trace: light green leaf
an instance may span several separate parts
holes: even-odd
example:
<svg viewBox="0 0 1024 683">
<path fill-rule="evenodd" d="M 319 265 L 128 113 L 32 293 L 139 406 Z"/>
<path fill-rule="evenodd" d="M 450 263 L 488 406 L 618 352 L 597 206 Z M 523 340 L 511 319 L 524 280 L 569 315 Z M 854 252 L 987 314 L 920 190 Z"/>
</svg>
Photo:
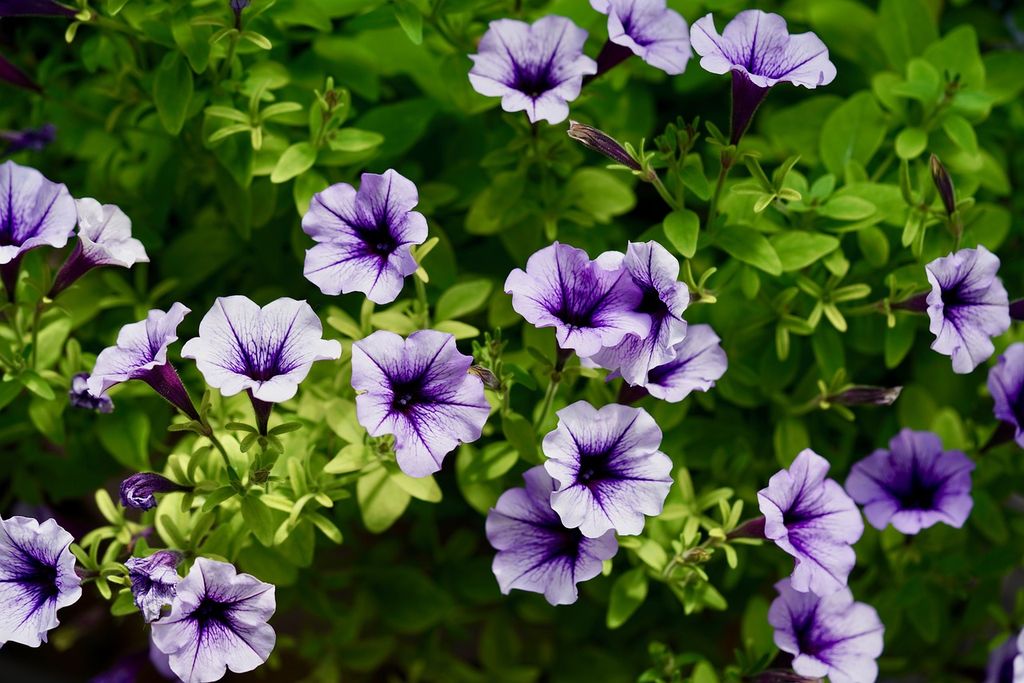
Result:
<svg viewBox="0 0 1024 683">
<path fill-rule="evenodd" d="M 412 496 L 394 481 L 386 468 L 381 467 L 364 474 L 357 482 L 357 499 L 364 524 L 371 533 L 381 533 L 393 525 L 408 506 Z"/>
<path fill-rule="evenodd" d="M 668 213 L 663 222 L 663 228 L 668 239 L 677 252 L 686 258 L 691 258 L 696 251 L 700 227 L 700 218 L 695 212 L 685 209 Z"/>
<path fill-rule="evenodd" d="M 646 599 L 648 588 L 648 581 L 645 571 L 642 567 L 637 567 L 624 573 L 618 577 L 612 587 L 609 600 L 606 622 L 609 629 L 614 629 L 624 624 Z"/>
<path fill-rule="evenodd" d="M 839 245 L 839 239 L 830 235 L 793 230 L 777 234 L 772 237 L 770 242 L 781 262 L 783 271 L 787 272 L 801 269 L 814 263 L 824 256 L 836 249 Z"/>
<path fill-rule="evenodd" d="M 176 135 L 182 130 L 188 111 L 194 88 L 192 71 L 181 54 L 171 52 L 167 54 L 155 74 L 153 86 L 153 98 L 161 123 L 169 134 Z"/>
<path fill-rule="evenodd" d="M 493 289 L 493 283 L 489 280 L 480 279 L 456 284 L 443 293 L 439 299 L 435 309 L 435 317 L 439 320 L 450 320 L 464 317 L 480 310 L 485 306 Z"/>
<path fill-rule="evenodd" d="M 771 244 L 760 232 L 743 226 L 732 225 L 725 227 L 715 235 L 715 241 L 718 246 L 732 256 L 744 262 L 754 266 L 772 275 L 780 275 L 783 271 L 782 264 L 777 254 Z"/>
<path fill-rule="evenodd" d="M 317 150 L 310 142 L 301 142 L 294 144 L 287 148 L 278 160 L 271 174 L 270 179 L 272 183 L 283 183 L 303 173 L 313 166 L 317 158 Z"/>
</svg>

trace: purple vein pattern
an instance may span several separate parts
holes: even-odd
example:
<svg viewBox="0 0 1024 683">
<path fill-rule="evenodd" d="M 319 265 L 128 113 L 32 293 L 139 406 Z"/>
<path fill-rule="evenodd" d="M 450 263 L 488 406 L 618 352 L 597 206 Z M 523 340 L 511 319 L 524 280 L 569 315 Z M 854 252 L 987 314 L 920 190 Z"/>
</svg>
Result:
<svg viewBox="0 0 1024 683">
<path fill-rule="evenodd" d="M 182 555 L 176 551 L 162 550 L 147 557 L 133 557 L 126 561 L 134 602 L 148 624 L 158 621 L 168 613 L 176 594 L 176 588 L 181 579 L 176 570 L 177 565 L 182 561 Z"/>
<path fill-rule="evenodd" d="M 119 488 L 120 502 L 123 507 L 141 510 L 149 510 L 157 506 L 155 494 L 187 490 L 187 487 L 182 486 L 159 474 L 150 472 L 135 473 L 123 480 Z"/>
<path fill-rule="evenodd" d="M 709 325 L 695 324 L 688 327 L 685 338 L 676 343 L 672 351 L 674 358 L 666 363 L 653 368 L 648 373 L 644 386 L 650 395 L 668 402 L 679 402 L 686 398 L 692 391 L 708 391 L 724 374 L 728 365 L 726 354 L 720 345 L 720 339 Z"/>
<path fill-rule="evenodd" d="M 1009 346 L 989 372 L 987 385 L 994 402 L 994 413 L 996 418 L 1012 426 L 1016 443 L 1024 449 L 1024 386 L 1024 343 L 1018 342 Z"/>
<path fill-rule="evenodd" d="M 591 0 L 591 7 L 608 16 L 607 27 L 610 41 L 627 48 L 649 65 L 674 75 L 683 73 L 692 54 L 687 23 L 680 14 L 666 7 L 665 0 Z"/>
<path fill-rule="evenodd" d="M 40 246 L 59 248 L 65 246 L 74 228 L 77 217 L 75 203 L 65 185 L 51 182 L 35 169 L 8 161 L 0 165 L 0 265 L 11 263 L 27 251 Z"/>
</svg>

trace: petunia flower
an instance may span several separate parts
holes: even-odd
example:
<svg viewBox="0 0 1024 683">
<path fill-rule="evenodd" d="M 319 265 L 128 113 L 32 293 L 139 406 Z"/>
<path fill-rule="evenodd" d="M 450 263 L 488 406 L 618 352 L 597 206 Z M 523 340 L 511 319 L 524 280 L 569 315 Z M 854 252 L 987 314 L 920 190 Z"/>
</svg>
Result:
<svg viewBox="0 0 1024 683">
<path fill-rule="evenodd" d="M 996 365 L 990 369 L 987 382 L 988 389 L 994 401 L 994 417 L 1013 427 L 1015 442 L 1024 449 L 1024 343 L 1018 342 L 1010 345 L 1000 357 Z"/>
<path fill-rule="evenodd" d="M 646 515 L 653 516 L 660 514 L 672 483 L 672 460 L 659 450 L 663 434 L 655 421 L 645 410 L 616 404 L 597 409 L 585 401 L 578 401 L 557 412 L 559 426 L 543 438 L 542 449 L 548 459 L 544 466 L 557 485 L 550 504 L 567 528 L 579 528 L 584 536 L 597 539 L 611 529 L 622 535 L 637 535 L 643 530 Z"/>
<path fill-rule="evenodd" d="M 69 548 L 74 538 L 51 518 L 40 524 L 37 520 L 25 517 L 16 516 L 0 520 L 0 646 L 10 641 L 36 648 L 47 639 L 47 632 L 59 625 L 57 611 L 76 602 L 81 597 L 80 579 L 75 571 L 75 559 Z"/>
<path fill-rule="evenodd" d="M 479 439 L 490 410 L 480 377 L 469 372 L 473 358 L 458 352 L 453 335 L 432 330 L 413 332 L 406 340 L 393 332 L 377 331 L 352 346 L 352 386 L 359 394 L 356 398 L 357 418 L 371 436 L 394 435 L 397 462 L 402 471 L 413 477 L 422 477 L 439 470 L 445 456 L 461 443 L 467 443 Z"/>
<path fill-rule="evenodd" d="M 598 57 L 599 73 L 603 73 L 623 59 L 631 54 L 637 55 L 646 63 L 671 75 L 683 74 L 692 53 L 687 22 L 679 13 L 666 7 L 665 0 L 590 0 L 591 6 L 599 12 L 608 16 L 607 26 L 609 42 Z"/>
<path fill-rule="evenodd" d="M 7 197 L 6 201 L 0 202 L 0 278 L 7 292 L 8 300 L 14 301 L 20 260 L 27 251 L 44 246 L 60 248 L 66 245 L 77 220 L 75 203 L 65 185 L 51 182 L 35 169 L 7 161 L 0 165 L 0 196 Z"/>
<path fill-rule="evenodd" d="M 607 270 L 589 259 L 585 251 L 571 246 L 555 242 L 530 256 L 525 270 L 514 269 L 505 281 L 504 291 L 512 295 L 512 307 L 528 321 L 537 327 L 556 327 L 556 341 L 562 349 L 574 349 L 580 357 L 592 356 L 606 346 L 616 346 L 628 333 L 644 338 L 651 330 L 651 316 L 635 310 L 643 298 L 642 292 L 625 269 Z"/>
<path fill-rule="evenodd" d="M 428 229 L 426 220 L 422 214 L 413 210 L 418 202 L 417 188 L 413 183 L 390 168 L 383 174 L 363 173 L 358 192 L 347 183 L 335 184 L 314 196 L 302 221 L 302 230 L 318 243 L 306 252 L 304 276 L 325 294 L 334 295 L 358 291 L 378 305 L 393 302 L 402 290 L 405 277 L 414 273 L 418 267 L 410 248 L 425 241 Z"/>
<path fill-rule="evenodd" d="M 812 593 L 796 590 L 787 578 L 775 584 L 779 595 L 769 608 L 768 621 L 774 629 L 774 641 L 780 649 L 793 655 L 793 668 L 796 673 L 809 678 L 819 679 L 827 676 L 832 683 L 874 683 L 878 674 L 877 658 L 882 654 L 884 628 L 875 609 L 866 603 L 855 602 L 849 589 L 844 588 L 823 597 Z"/>
<path fill-rule="evenodd" d="M 661 244 L 652 241 L 644 243 L 629 243 L 625 255 L 618 252 L 608 252 L 597 258 L 597 265 L 612 272 L 624 269 L 642 293 L 642 298 L 634 307 L 635 312 L 649 316 L 651 323 L 650 330 L 645 335 L 626 334 L 617 345 L 606 347 L 589 357 L 590 361 L 602 367 L 616 371 L 631 385 L 645 384 L 650 370 L 675 359 L 675 346 L 685 338 L 687 326 L 681 315 L 689 303 L 689 291 L 686 284 L 678 281 L 679 263 Z"/>
<path fill-rule="evenodd" d="M 927 313 L 930 319 L 930 331 L 936 338 L 930 347 L 939 353 L 952 356 L 953 372 L 967 374 L 993 354 L 994 348 L 991 338 L 1007 331 L 1010 325 L 1009 304 L 1007 291 L 996 274 L 1001 260 L 982 245 L 975 249 L 964 249 L 930 262 L 925 269 L 932 290 L 927 294 Z"/>
<path fill-rule="evenodd" d="M 675 344 L 672 350 L 674 358 L 666 363 L 650 369 L 643 385 L 651 396 L 669 402 L 679 402 L 686 398 L 692 391 L 708 391 L 724 374 L 728 365 L 726 354 L 720 345 L 720 339 L 709 325 L 697 324 L 688 326 L 685 338 Z"/>
<path fill-rule="evenodd" d="M 134 474 L 123 480 L 119 488 L 120 501 L 123 507 L 141 510 L 149 510 L 157 506 L 155 494 L 190 490 L 189 488 L 178 484 L 160 474 L 148 472 Z"/>
<path fill-rule="evenodd" d="M 204 683 L 221 679 L 229 668 L 234 673 L 249 672 L 264 663 L 275 646 L 276 634 L 267 622 L 276 610 L 275 587 L 248 574 L 238 574 L 231 564 L 200 557 L 196 559 L 187 576 L 178 584 L 170 615 L 152 625 L 153 641 L 158 649 L 169 657 L 169 667 L 185 683 Z"/>
<path fill-rule="evenodd" d="M 544 120 L 557 125 L 569 116 L 569 104 L 579 96 L 584 76 L 596 74 L 597 63 L 582 52 L 588 33 L 563 16 L 546 16 L 532 24 L 510 19 L 492 20 L 478 47 L 479 53 L 469 56 L 474 64 L 468 76 L 473 88 L 482 95 L 502 98 L 502 109 L 508 113 L 525 110 L 531 123 Z"/>
<path fill-rule="evenodd" d="M 134 602 L 142 614 L 146 624 L 158 621 L 167 614 L 176 594 L 176 588 L 181 579 L 176 570 L 177 565 L 182 561 L 182 555 L 176 551 L 162 550 L 145 557 L 132 557 L 124 563 L 128 570 Z"/>
<path fill-rule="evenodd" d="M 113 204 L 102 205 L 93 198 L 76 199 L 78 219 L 77 243 L 55 278 L 48 296 L 54 298 L 90 270 L 97 267 L 109 265 L 128 268 L 137 263 L 149 261 L 144 245 L 131 236 L 131 221 L 120 208 Z"/>
<path fill-rule="evenodd" d="M 731 144 L 737 144 L 749 125 L 756 110 L 774 85 L 783 81 L 811 89 L 831 83 L 836 75 L 836 69 L 829 59 L 828 49 L 814 33 L 789 34 L 785 19 L 779 15 L 756 10 L 745 10 L 736 15 L 719 36 L 712 14 L 708 14 L 694 23 L 689 34 L 693 49 L 701 56 L 701 68 L 716 74 L 732 73 L 732 117 Z"/>
<path fill-rule="evenodd" d="M 796 458 L 788 470 L 782 470 L 771 477 L 767 487 L 758 492 L 759 507 L 765 518 L 765 537 L 796 559 L 791 579 L 793 590 L 811 591 L 819 595 L 825 595 L 845 588 L 856 559 L 852 546 L 863 534 L 864 527 L 858 507 L 838 483 L 825 477 L 830 467 L 828 461 L 809 449 L 804 449 Z"/>
<path fill-rule="evenodd" d="M 971 494 L 971 473 L 976 465 L 961 451 L 944 451 L 941 440 L 933 433 L 902 429 L 889 443 L 889 449 L 879 449 L 853 465 L 845 489 L 855 501 L 864 507 L 864 513 L 871 525 L 880 531 L 890 523 L 902 534 L 915 534 L 941 521 L 958 529 L 964 524 L 973 506 Z"/>
<path fill-rule="evenodd" d="M 88 387 L 93 396 L 100 397 L 109 389 L 117 384 L 131 380 L 143 380 L 175 407 L 193 419 L 198 421 L 199 415 L 173 366 L 167 360 L 167 350 L 170 344 L 177 340 L 177 327 L 191 310 L 180 303 L 174 303 L 166 313 L 158 309 L 150 310 L 145 320 L 123 326 L 118 334 L 116 345 L 103 350 L 98 356 L 92 372 L 88 380 Z"/>
<path fill-rule="evenodd" d="M 565 528 L 550 503 L 556 485 L 542 465 L 524 472 L 525 488 L 514 488 L 504 492 L 487 515 L 486 532 L 488 540 L 497 551 L 492 567 L 502 593 L 507 594 L 513 589 L 542 593 L 551 605 L 573 604 L 578 598 L 577 584 L 595 577 L 601 573 L 603 562 L 616 554 L 618 545 L 614 532 L 609 530 L 596 538 L 588 538 L 577 529 Z"/>
<path fill-rule="evenodd" d="M 78 373 L 73 376 L 68 395 L 70 405 L 76 408 L 104 413 L 111 413 L 115 407 L 111 398 L 105 395 L 95 396 L 88 391 L 88 373 Z"/>
<path fill-rule="evenodd" d="M 1024 683 L 1024 629 L 1018 633 L 1010 635 L 1001 645 L 989 654 L 986 670 L 986 675 L 983 683 Z"/>
</svg>

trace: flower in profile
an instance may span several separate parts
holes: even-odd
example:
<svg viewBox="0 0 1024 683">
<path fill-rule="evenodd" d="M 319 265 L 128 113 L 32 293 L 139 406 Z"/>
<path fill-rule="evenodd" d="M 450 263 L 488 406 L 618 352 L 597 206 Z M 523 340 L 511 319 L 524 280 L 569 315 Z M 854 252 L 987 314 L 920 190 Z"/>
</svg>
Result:
<svg viewBox="0 0 1024 683">
<path fill-rule="evenodd" d="M 89 391 L 93 396 L 100 397 L 109 389 L 117 384 L 131 380 L 141 380 L 148 384 L 170 403 L 194 420 L 199 420 L 199 415 L 177 373 L 167 358 L 167 350 L 170 344 L 177 340 L 177 327 L 191 310 L 180 303 L 174 303 L 167 312 L 157 309 L 150 310 L 145 320 L 123 326 L 118 334 L 116 345 L 103 350 L 98 356 L 88 382 Z"/>
<path fill-rule="evenodd" d="M 75 559 L 69 548 L 74 538 L 52 519 L 41 523 L 31 518 L 16 516 L 0 520 L 0 603 L 3 617 L 0 621 L 0 646 L 10 641 L 36 648 L 47 639 L 47 632 L 59 625 L 57 611 L 76 602 L 81 596 L 80 579 L 75 571 Z"/>
<path fill-rule="evenodd" d="M 746 130 L 755 112 L 772 87 L 782 81 L 812 89 L 832 82 L 836 75 L 836 69 L 829 59 L 828 49 L 814 33 L 789 34 L 785 18 L 756 9 L 739 12 L 719 36 L 712 14 L 708 14 L 694 23 L 690 33 L 691 46 L 701 57 L 701 68 L 716 74 L 732 73 L 732 119 L 731 144 L 737 144 Z"/>
<path fill-rule="evenodd" d="M 11 155 L 21 151 L 41 151 L 55 140 L 57 129 L 51 122 L 40 127 L 21 130 L 8 130 L 0 131 L 0 139 L 7 142 L 5 153 Z"/>
<path fill-rule="evenodd" d="M 177 565 L 182 561 L 182 555 L 176 551 L 162 550 L 147 557 L 131 557 L 125 564 L 128 570 L 134 602 L 148 624 L 158 621 L 167 614 L 176 594 L 176 588 L 181 579 L 176 570 Z"/>
<path fill-rule="evenodd" d="M 532 24 L 510 19 L 492 20 L 478 47 L 479 53 L 470 56 L 474 64 L 468 75 L 473 88 L 482 95 L 502 98 L 502 109 L 508 112 L 525 111 L 531 122 L 546 120 L 553 125 L 564 121 L 569 115 L 569 103 L 577 98 L 581 90 L 583 77 L 597 73 L 597 63 L 582 52 L 588 34 L 564 16 L 546 16 Z"/>
<path fill-rule="evenodd" d="M 591 260 L 582 249 L 555 242 L 530 256 L 525 271 L 515 268 L 505 282 L 504 291 L 512 295 L 512 307 L 528 321 L 537 327 L 556 327 L 556 341 L 562 349 L 574 349 L 581 358 L 591 356 L 607 346 L 616 346 L 628 333 L 643 338 L 651 331 L 651 316 L 635 310 L 644 297 L 642 292 L 625 269 L 607 270 Z"/>
<path fill-rule="evenodd" d="M 200 557 L 196 559 L 187 576 L 178 584 L 170 615 L 152 625 L 153 641 L 157 648 L 168 656 L 171 670 L 185 683 L 204 683 L 221 679 L 229 668 L 234 673 L 249 672 L 264 663 L 275 646 L 276 634 L 268 622 L 276 608 L 275 587 L 248 574 L 238 574 L 231 564 Z"/>
<path fill-rule="evenodd" d="M 980 245 L 975 249 L 964 249 L 930 262 L 925 269 L 932 290 L 927 294 L 927 313 L 930 319 L 930 331 L 936 338 L 930 347 L 939 353 L 951 356 L 954 373 L 967 374 L 993 354 L 995 348 L 990 338 L 1008 331 L 1010 324 L 1008 293 L 996 274 L 1000 265 L 999 258 Z"/>
<path fill-rule="evenodd" d="M 143 510 L 149 510 L 157 506 L 155 494 L 190 490 L 189 488 L 178 484 L 160 474 L 149 472 L 133 474 L 121 482 L 119 493 L 122 507 Z"/>
<path fill-rule="evenodd" d="M 648 316 L 651 321 L 650 329 L 645 335 L 626 334 L 617 345 L 606 347 L 588 358 L 600 367 L 617 371 L 628 383 L 636 385 L 645 383 L 651 369 L 665 364 L 675 358 L 675 345 L 682 341 L 686 335 L 687 324 L 681 317 L 689 302 L 689 291 L 686 284 L 678 281 L 679 263 L 660 243 L 652 241 L 644 243 L 629 243 L 625 255 L 618 252 L 609 252 L 601 255 L 596 261 L 600 267 L 613 272 L 624 269 L 642 293 L 642 298 L 634 307 L 635 312 Z"/>
<path fill-rule="evenodd" d="M 631 53 L 640 57 L 646 63 L 671 75 L 683 74 L 692 53 L 687 22 L 679 13 L 666 7 L 665 0 L 590 0 L 591 6 L 599 12 L 608 16 L 607 26 L 610 44 L 627 50 L 626 57 Z M 611 66 L 605 66 L 601 57 L 611 50 L 613 55 L 619 51 L 606 47 L 598 59 L 599 73 L 604 73 Z"/>
<path fill-rule="evenodd" d="M 1024 630 L 1018 633 L 1010 635 L 1001 645 L 989 654 L 984 683 L 1024 683 Z"/>
<path fill-rule="evenodd" d="M 989 372 L 987 383 L 988 389 L 994 400 L 994 417 L 1013 427 L 1015 442 L 1024 449 L 1024 343 L 1018 342 L 1009 346 Z"/>
<path fill-rule="evenodd" d="M 719 344 L 721 340 L 708 324 L 688 325 L 686 336 L 672 347 L 674 358 L 666 363 L 650 369 L 643 385 L 651 396 L 669 402 L 679 402 L 686 398 L 692 391 L 708 391 L 724 374 L 728 365 L 726 354 Z"/>
<path fill-rule="evenodd" d="M 418 203 L 418 191 L 413 183 L 390 168 L 383 174 L 363 173 L 358 192 L 347 183 L 338 183 L 315 195 L 302 221 L 302 230 L 318 243 L 306 252 L 304 276 L 325 294 L 334 295 L 358 291 L 364 293 L 373 303 L 382 304 L 393 302 L 402 290 L 405 277 L 414 273 L 418 267 L 410 248 L 425 241 L 428 229 L 425 217 L 413 209 Z"/>
<path fill-rule="evenodd" d="M 846 482 L 846 490 L 855 501 L 863 506 L 865 515 L 872 526 L 882 531 L 890 522 L 902 534 L 915 534 L 940 522 L 959 529 L 968 517 L 973 505 L 971 494 L 971 473 L 976 465 L 961 451 L 944 451 L 940 438 L 932 433 L 902 429 L 889 443 L 889 450 L 879 449 L 853 465 Z"/>
<path fill-rule="evenodd" d="M 838 483 L 825 477 L 830 467 L 828 461 L 809 449 L 804 449 L 796 458 L 788 470 L 781 470 L 771 477 L 767 487 L 758 492 L 759 507 L 765 518 L 765 537 L 796 559 L 791 579 L 793 589 L 824 595 L 844 589 L 856 560 L 852 546 L 863 534 L 864 527 L 858 507 Z"/>
<path fill-rule="evenodd" d="M 372 436 L 393 435 L 398 465 L 408 476 L 423 477 L 439 470 L 445 456 L 460 444 L 478 440 L 490 411 L 480 376 L 469 372 L 473 358 L 458 352 L 453 335 L 432 330 L 419 330 L 405 339 L 389 331 L 377 331 L 352 346 L 352 386 L 360 394 L 356 397 L 357 419 Z"/>
<path fill-rule="evenodd" d="M 616 554 L 618 545 L 614 532 L 609 530 L 596 538 L 588 538 L 577 529 L 565 528 L 551 506 L 551 498 L 556 486 L 543 466 L 536 466 L 524 473 L 525 488 L 513 488 L 503 493 L 486 518 L 486 532 L 488 540 L 497 551 L 492 568 L 503 595 L 514 589 L 542 593 L 551 605 L 573 604 L 578 598 L 577 584 L 595 577 L 601 573 L 603 562 Z"/>
<path fill-rule="evenodd" d="M 104 413 L 111 413 L 114 408 L 114 402 L 106 395 L 95 396 L 88 391 L 88 373 L 78 373 L 73 376 L 68 396 L 70 405 L 76 408 Z"/>
<path fill-rule="evenodd" d="M 128 268 L 139 262 L 150 262 L 143 243 L 131 236 L 131 221 L 118 206 L 110 204 L 102 205 L 92 197 L 76 200 L 78 219 L 78 242 L 56 276 L 48 297 L 53 298 L 93 268 L 110 265 Z"/>
<path fill-rule="evenodd" d="M 809 678 L 819 679 L 827 676 L 832 683 L 874 683 L 878 674 L 877 658 L 882 654 L 884 628 L 875 609 L 866 603 L 855 602 L 849 589 L 845 588 L 824 596 L 796 590 L 787 578 L 775 584 L 779 595 L 769 608 L 768 621 L 774 629 L 774 641 L 780 649 L 793 655 L 793 668 L 796 673 Z"/>
<path fill-rule="evenodd" d="M 578 401 L 557 412 L 559 426 L 544 437 L 542 448 L 548 459 L 544 466 L 557 485 L 551 497 L 551 506 L 568 529 L 579 529 L 584 536 L 597 539 L 611 529 L 622 535 L 637 535 L 643 530 L 646 515 L 652 516 L 660 514 L 672 483 L 670 458 L 659 450 L 662 432 L 652 417 L 643 409 L 614 404 L 597 409 L 585 401 Z"/>
</svg>

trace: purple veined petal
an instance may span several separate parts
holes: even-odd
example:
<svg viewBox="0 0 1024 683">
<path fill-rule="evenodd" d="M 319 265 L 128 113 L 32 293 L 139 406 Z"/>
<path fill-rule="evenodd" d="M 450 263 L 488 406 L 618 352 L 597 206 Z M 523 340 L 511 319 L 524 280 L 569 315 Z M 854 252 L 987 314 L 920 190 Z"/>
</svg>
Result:
<svg viewBox="0 0 1024 683">
<path fill-rule="evenodd" d="M 1024 386 L 1024 343 L 1018 342 L 1009 346 L 989 372 L 987 385 L 994 402 L 994 414 L 996 418 L 1012 426 L 1014 430 L 1014 438 L 1017 444 L 1024 449 Z"/>
<path fill-rule="evenodd" d="M 165 493 L 191 490 L 191 487 L 180 485 L 159 474 L 151 472 L 135 473 L 123 480 L 119 488 L 119 494 L 121 505 L 126 508 L 148 510 L 156 507 L 157 503 L 155 497 L 155 493 Z"/>
<path fill-rule="evenodd" d="M 111 398 L 105 395 L 95 396 L 88 390 L 88 373 L 78 373 L 73 376 L 68 395 L 70 405 L 78 409 L 89 410 L 107 414 L 114 410 L 114 404 Z"/>
<path fill-rule="evenodd" d="M 552 15 L 544 17 L 532 24 L 510 19 L 493 20 L 478 46 L 478 53 L 470 56 L 474 64 L 468 76 L 472 85 L 481 95 L 502 98 L 502 108 L 507 112 L 526 111 L 531 122 L 546 120 L 553 124 L 561 123 L 569 116 L 569 103 L 578 97 L 584 76 L 596 73 L 598 64 L 582 53 L 587 33 L 567 18 Z"/>
<path fill-rule="evenodd" d="M 177 565 L 182 561 L 182 555 L 176 551 L 161 550 L 145 558 L 139 557 L 131 557 L 125 564 L 129 572 L 132 593 L 136 607 L 140 610 L 146 623 L 152 623 L 160 620 L 168 612 L 176 594 L 176 588 L 181 579 L 176 570 Z"/>
<path fill-rule="evenodd" d="M 628 49 L 652 66 L 672 75 L 683 73 L 692 54 L 687 23 L 681 15 L 666 7 L 664 0 L 591 0 L 591 6 L 597 11 L 607 15 L 609 40 Z"/>
<path fill-rule="evenodd" d="M 420 330 L 403 339 L 393 332 L 379 331 L 352 345 L 352 386 L 359 394 L 356 399 L 357 418 L 372 436 L 394 435 L 398 466 L 409 476 L 422 477 L 439 470 L 445 456 L 460 444 L 474 441 L 479 438 L 490 411 L 481 379 L 468 371 L 473 359 L 459 352 L 452 335 L 432 330 Z"/>
<path fill-rule="evenodd" d="M 845 588 L 856 559 L 852 546 L 863 534 L 863 522 L 856 504 L 837 482 L 826 478 L 829 462 L 809 449 L 805 449 L 797 457 L 788 470 L 782 470 L 771 477 L 767 487 L 758 492 L 759 507 L 765 518 L 765 537 L 796 559 L 791 586 L 798 591 L 811 591 L 819 595 L 825 595 Z"/>
<path fill-rule="evenodd" d="M 880 449 L 853 465 L 845 489 L 855 501 L 863 506 L 865 515 L 873 527 L 882 530 L 890 523 L 902 534 L 915 534 L 939 522 L 958 528 L 964 524 L 973 506 L 971 494 L 971 473 L 976 465 L 961 451 L 944 451 L 941 440 L 935 434 L 904 429 L 889 442 L 889 450 Z"/>
<path fill-rule="evenodd" d="M 596 538 L 611 530 L 622 535 L 636 535 L 642 531 L 646 517 L 660 514 L 672 483 L 672 461 L 659 450 L 662 434 L 652 417 L 644 410 L 616 404 L 609 405 L 598 410 L 585 401 L 579 401 L 557 412 L 559 426 L 543 439 L 543 450 L 548 459 L 544 467 L 558 485 L 551 497 L 551 506 L 567 528 L 578 528 L 585 537 Z"/>
<path fill-rule="evenodd" d="M 109 347 L 100 353 L 88 381 L 89 389 L 93 395 L 99 396 L 115 385 L 133 379 L 142 379 L 146 373 L 156 367 L 167 363 L 167 350 L 170 344 L 177 340 L 177 327 L 191 310 L 179 303 L 174 303 L 166 313 L 158 309 L 151 310 L 145 320 L 123 326 L 119 332 L 115 346 Z"/>
<path fill-rule="evenodd" d="M 1022 655 L 1022 647 L 1024 647 L 1024 630 L 1007 637 L 1000 646 L 993 650 L 989 655 L 986 668 L 986 675 L 983 683 L 1024 683 L 1024 655 Z"/>
<path fill-rule="evenodd" d="M 304 275 L 326 294 L 333 295 L 358 291 L 364 293 L 373 302 L 383 304 L 393 302 L 401 291 L 405 278 L 415 272 L 418 266 L 411 253 L 411 246 L 421 244 L 426 240 L 428 229 L 425 217 L 412 209 L 418 204 L 418 191 L 413 183 L 395 171 L 390 169 L 383 174 L 363 173 L 358 193 L 350 184 L 338 183 L 315 195 L 302 222 L 303 231 L 318 243 L 306 253 Z"/>
<path fill-rule="evenodd" d="M 578 596 L 577 584 L 595 577 L 601 572 L 603 562 L 614 557 L 618 547 L 614 532 L 609 531 L 597 538 L 587 538 L 577 529 L 566 529 L 549 503 L 556 485 L 542 466 L 536 466 L 523 474 L 527 487 L 510 489 L 502 495 L 487 516 L 486 531 L 489 542 L 497 551 L 492 567 L 502 593 L 507 594 L 513 589 L 542 593 L 551 605 L 573 604 Z"/>
<path fill-rule="evenodd" d="M 674 359 L 649 371 L 644 386 L 650 395 L 669 402 L 678 402 L 684 399 L 693 391 L 708 391 L 724 374 L 728 365 L 726 354 L 720 345 L 720 339 L 709 325 L 688 325 L 686 337 L 674 347 Z"/>
<path fill-rule="evenodd" d="M 0 645 L 11 641 L 35 648 L 47 640 L 47 633 L 59 624 L 57 611 L 76 602 L 81 595 L 80 579 L 75 571 L 75 559 L 69 548 L 74 538 L 51 518 L 43 523 L 27 517 L 14 516 L 0 521 Z"/>
<path fill-rule="evenodd" d="M 30 249 L 44 246 L 59 248 L 64 247 L 72 233 L 77 217 L 75 203 L 65 185 L 51 182 L 35 169 L 7 161 L 0 165 L 0 196 L 7 198 L 0 202 L 0 265 L 10 264 Z"/>
</svg>

